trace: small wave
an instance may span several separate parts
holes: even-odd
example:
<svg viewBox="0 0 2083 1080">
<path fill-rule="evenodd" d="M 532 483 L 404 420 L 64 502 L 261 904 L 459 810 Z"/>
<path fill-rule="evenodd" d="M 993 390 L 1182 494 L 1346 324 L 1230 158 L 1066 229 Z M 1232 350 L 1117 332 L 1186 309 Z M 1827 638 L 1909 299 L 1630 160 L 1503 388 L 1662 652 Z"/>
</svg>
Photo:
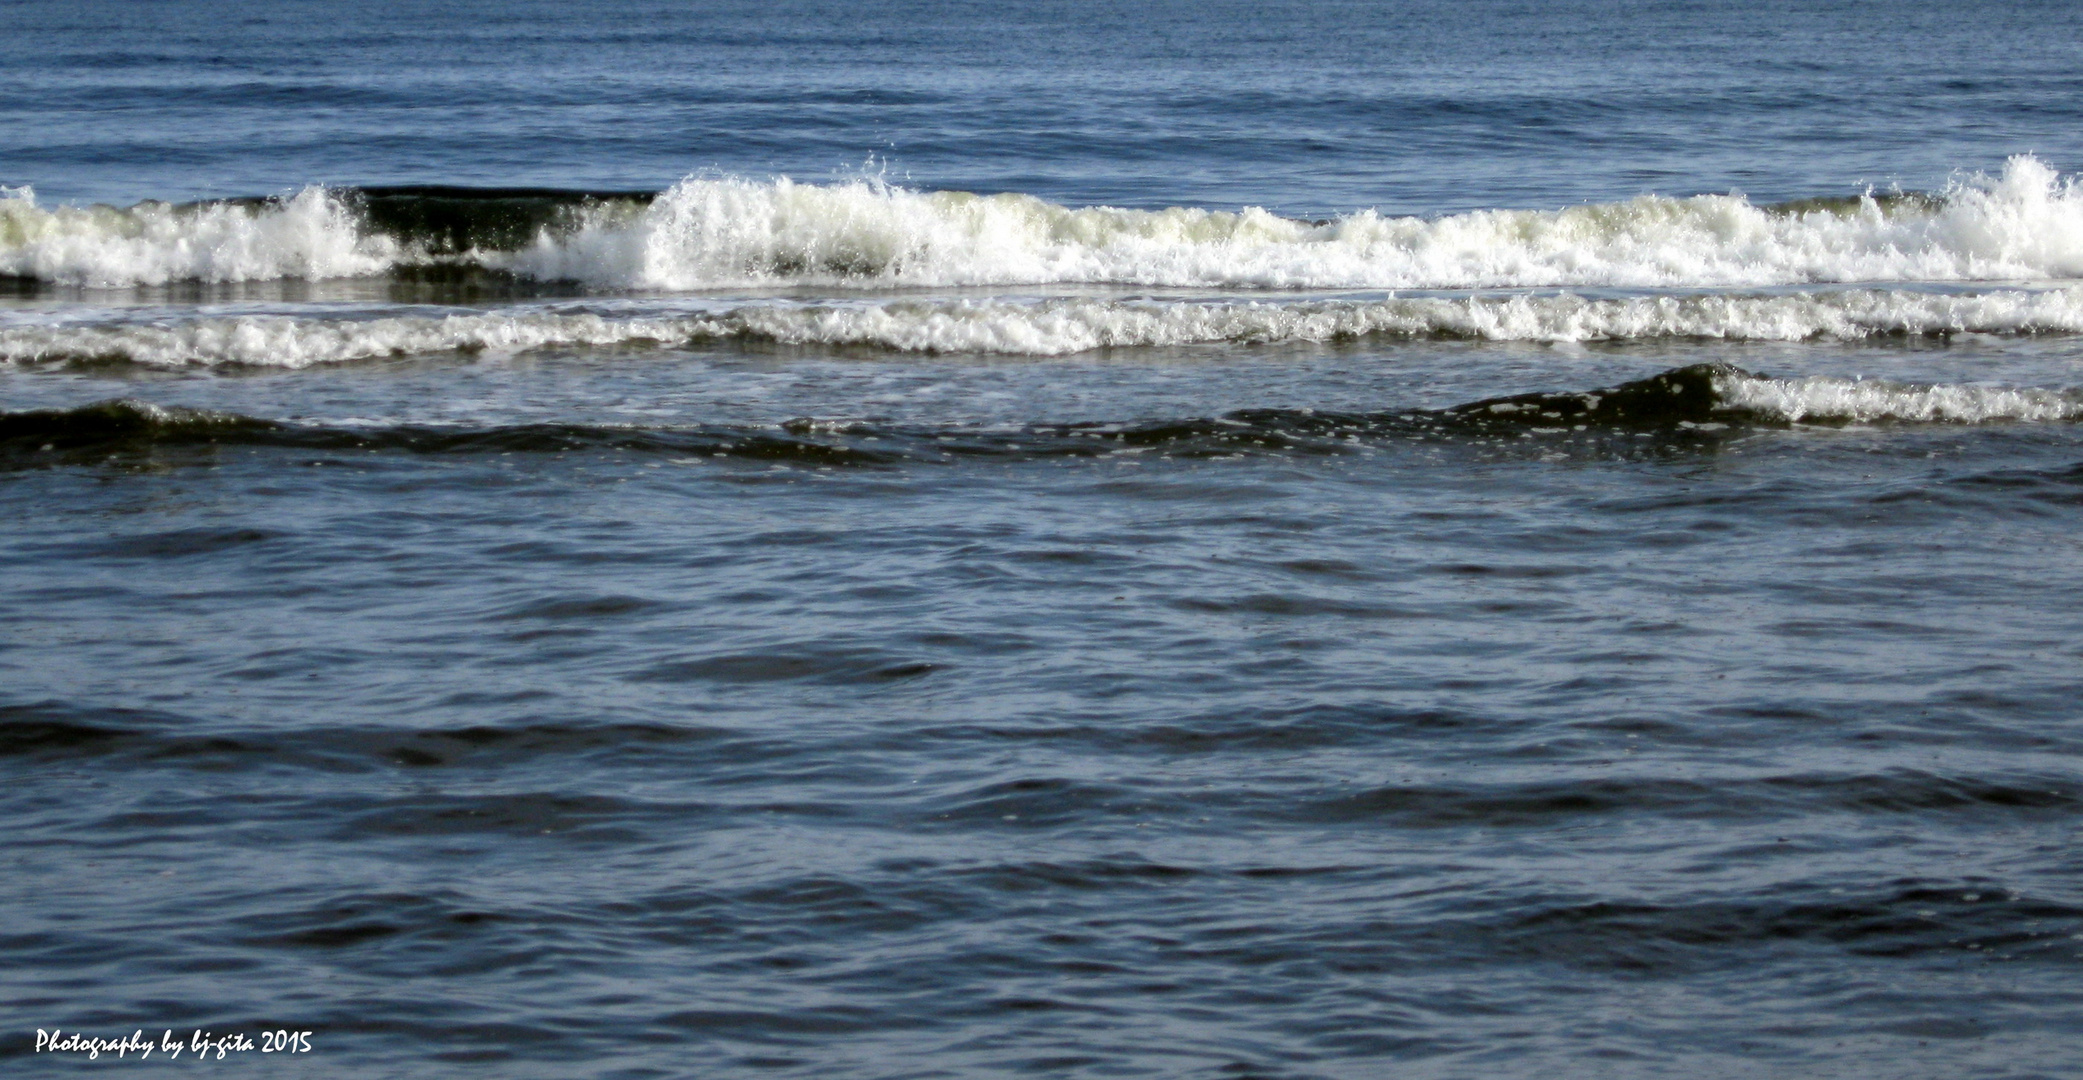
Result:
<svg viewBox="0 0 2083 1080">
<path fill-rule="evenodd" d="M 1448 298 L 1395 298 L 1375 301 L 1224 302 L 1090 299 L 901 301 L 851 304 L 758 303 L 691 314 L 622 316 L 549 308 L 353 319 L 277 315 L 209 316 L 148 322 L 64 322 L 0 327 L 0 361 L 22 364 L 120 362 L 156 366 L 233 364 L 293 368 L 383 357 L 458 352 L 514 352 L 545 348 L 680 346 L 734 340 L 816 347 L 869 347 L 900 352 L 1060 356 L 1105 349 L 1223 344 L 1318 343 L 1374 337 L 1563 342 L 1698 338 L 1743 341 L 1843 340 L 1964 333 L 2018 334 L 2083 332 L 2083 288 L 1956 295 L 1869 289 L 1767 296 L 1719 294 L 1608 299 L 1561 295 Z"/>
<path fill-rule="evenodd" d="M 1469 426 L 1522 425 L 1531 430 L 1573 430 L 1659 427 L 1914 424 L 1966 424 L 2068 422 L 2083 419 L 2083 397 L 2072 390 L 1971 385 L 1929 385 L 1823 377 L 1775 380 L 1726 364 L 1701 364 L 1675 369 L 1652 377 L 1597 391 L 1529 394 L 1470 403 L 1445 410 L 1442 415 Z"/>
<path fill-rule="evenodd" d="M 1974 424 L 2001 422 L 2065 422 L 2083 419 L 2083 400 L 2074 391 L 1970 385 L 1908 385 L 1876 380 L 1850 380 L 1822 377 L 1780 381 L 1753 377 L 1726 377 L 1716 381 L 1720 410 L 1785 423 L 1834 423 L 1838 424 L 1919 423 Z"/>
<path fill-rule="evenodd" d="M 103 447 L 113 443 L 175 443 L 258 436 L 282 429 L 278 423 L 235 414 L 160 405 L 132 399 L 115 399 L 70 409 L 0 413 L 0 453 L 64 451 Z"/>
<path fill-rule="evenodd" d="M 112 399 L 75 408 L 0 413 L 0 464 L 19 466 L 82 463 L 167 449 L 255 446 L 327 451 L 398 451 L 423 454 L 545 453 L 596 450 L 712 456 L 817 464 L 879 464 L 900 460 L 896 453 L 852 444 L 853 440 L 807 438 L 787 429 L 717 426 L 645 429 L 631 426 L 540 423 L 479 428 L 414 425 L 341 427 L 276 421 L 237 414 L 164 406 L 132 399 Z"/>
<path fill-rule="evenodd" d="M 334 427 L 116 400 L 71 409 L 0 413 L 0 465 L 21 467 L 92 462 L 166 448 L 236 446 L 454 454 L 608 451 L 838 466 L 875 466 L 972 458 L 1029 459 L 1092 457 L 1157 450 L 1171 457 L 1216 457 L 1242 453 L 1341 453 L 1358 439 L 1505 437 L 1660 432 L 1686 440 L 1707 432 L 1796 425 L 2045 423 L 2083 421 L 2083 397 L 2069 390 L 1891 383 L 1828 378 L 1772 379 L 1726 364 L 1698 364 L 1598 390 L 1532 393 L 1477 401 L 1444 409 L 1346 413 L 1280 409 L 1241 410 L 1218 417 L 1125 424 L 1090 422 L 1030 425 L 1016 429 L 908 426 L 801 418 L 774 425 L 700 425 L 673 427 L 539 423 L 477 428 L 418 425 Z M 204 537 L 212 544 L 266 537 Z"/>
<path fill-rule="evenodd" d="M 536 279 L 578 282 L 601 288 L 675 291 L 751 285 L 1006 286 L 1073 283 L 1222 288 L 1411 289 L 1578 287 L 1681 288 L 1887 281 L 2047 280 L 2083 276 L 2083 193 L 2040 161 L 2018 156 L 1997 177 L 1969 176 L 1934 197 L 1860 197 L 1757 206 L 1740 195 L 1642 198 L 1554 210 L 1489 210 L 1432 218 L 1388 216 L 1369 209 L 1322 223 L 1288 219 L 1258 208 L 1230 211 L 1185 207 L 1153 211 L 1059 205 L 1030 195 L 915 191 L 867 180 L 820 185 L 726 177 L 691 177 L 658 194 L 410 188 L 329 191 L 313 188 L 283 200 L 46 209 L 25 189 L 0 190 L 0 275 L 91 287 L 358 276 L 444 259 Z"/>
<path fill-rule="evenodd" d="M 392 356 L 468 352 L 515 352 L 541 348 L 683 343 L 719 335 L 700 319 L 607 319 L 596 315 L 534 312 L 351 319 L 308 318 L 270 315 L 190 318 L 149 323 L 70 323 L 0 327 L 0 359 L 19 364 L 70 362 L 113 362 L 160 366 L 228 364 L 292 368 Z"/>
</svg>

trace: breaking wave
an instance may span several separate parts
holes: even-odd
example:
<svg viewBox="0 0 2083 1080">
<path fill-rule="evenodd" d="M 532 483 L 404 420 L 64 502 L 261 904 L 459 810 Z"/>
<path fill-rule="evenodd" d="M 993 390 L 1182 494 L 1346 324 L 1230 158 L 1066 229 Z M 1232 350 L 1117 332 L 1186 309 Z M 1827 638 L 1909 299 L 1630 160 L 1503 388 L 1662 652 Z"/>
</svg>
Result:
<svg viewBox="0 0 2083 1080">
<path fill-rule="evenodd" d="M 2050 280 L 2083 276 L 2083 193 L 2036 159 L 2019 156 L 1998 175 L 1963 178 L 1938 196 L 1817 200 L 1775 207 L 1754 205 L 1740 195 L 1643 198 L 1550 211 L 1490 210 L 1433 218 L 1386 216 L 1370 209 L 1325 222 L 1296 221 L 1261 210 L 1070 208 L 1027 195 L 914 191 L 866 180 L 824 185 L 694 176 L 659 194 L 437 189 L 307 190 L 286 200 L 44 209 L 25 188 L 0 191 L 0 275 L 88 287 L 370 275 L 429 262 L 455 262 L 535 279 L 578 282 L 601 288 L 677 291 L 736 286 L 1007 286 L 1076 283 L 1219 288 L 1416 289 L 1569 287 L 1684 288 L 1893 281 Z"/>
<path fill-rule="evenodd" d="M 1465 425 L 1523 425 L 1532 431 L 1611 429 L 1719 424 L 1738 426 L 2037 423 L 2083 420 L 2083 397 L 2073 390 L 1960 384 L 1915 384 L 1821 376 L 1793 379 L 1768 378 L 1728 364 L 1700 364 L 1676 369 L 1608 389 L 1587 392 L 1530 394 L 1480 401 L 1442 411 Z"/>
<path fill-rule="evenodd" d="M 903 352 L 1059 356 L 1104 349 L 1221 344 L 1319 343 L 1366 338 L 1571 342 L 1690 338 L 1748 341 L 1858 340 L 1880 337 L 2083 332 L 2083 286 L 2043 290 L 2012 289 L 1967 295 L 1873 289 L 1748 296 L 1723 294 L 1597 299 L 1573 295 L 1242 302 L 1077 299 L 918 300 L 817 304 L 776 301 L 673 314 L 617 314 L 564 306 L 355 318 L 278 315 L 188 316 L 150 321 L 21 321 L 0 327 L 0 361 L 22 364 L 109 361 L 159 366 L 234 364 L 291 368 L 390 356 L 562 348 L 683 346 L 734 340 L 798 346 L 875 348 Z"/>
<path fill-rule="evenodd" d="M 1766 379 L 1752 376 L 1725 376 L 1715 381 L 1719 411 L 1773 422 L 1864 424 L 1887 423 L 1927 423 L 1972 424 L 2000 422 L 2050 422 L 2083 420 L 2083 398 L 2069 390 L 1971 385 L 1927 385 L 1821 377 L 1787 380 Z"/>
<path fill-rule="evenodd" d="M 309 188 L 291 198 L 260 203 L 230 202 L 178 206 L 153 201 L 122 209 L 105 206 L 41 208 L 27 188 L 0 188 L 0 275 L 66 285 L 106 288 L 164 284 L 179 281 L 234 282 L 279 279 L 312 280 L 380 274 L 396 264 L 403 248 L 393 238 L 368 232 L 344 202 L 324 189 Z"/>
</svg>

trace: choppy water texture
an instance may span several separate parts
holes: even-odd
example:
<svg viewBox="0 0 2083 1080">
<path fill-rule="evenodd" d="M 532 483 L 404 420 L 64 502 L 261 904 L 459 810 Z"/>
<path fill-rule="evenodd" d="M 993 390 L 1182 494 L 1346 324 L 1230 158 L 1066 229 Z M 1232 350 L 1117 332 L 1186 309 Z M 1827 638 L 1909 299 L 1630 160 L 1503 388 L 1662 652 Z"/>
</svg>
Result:
<svg viewBox="0 0 2083 1080">
<path fill-rule="evenodd" d="M 1496 3 L 245 5 L 0 5 L 0 1045 L 9 1073 L 225 1067 L 340 1077 L 1000 1076 L 2062 1078 L 2083 1062 L 2083 730 L 2077 726 L 2083 573 L 2083 163 L 2073 5 Z M 311 1030 L 309 1055 L 97 1062 L 34 1052 L 34 1032 Z"/>
</svg>

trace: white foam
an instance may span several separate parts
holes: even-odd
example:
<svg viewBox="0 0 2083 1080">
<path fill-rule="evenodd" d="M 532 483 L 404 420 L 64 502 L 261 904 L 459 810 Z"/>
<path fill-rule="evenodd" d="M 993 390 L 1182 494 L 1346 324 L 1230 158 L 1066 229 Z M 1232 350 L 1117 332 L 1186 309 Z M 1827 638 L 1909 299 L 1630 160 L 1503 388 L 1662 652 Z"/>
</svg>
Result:
<svg viewBox="0 0 2083 1080">
<path fill-rule="evenodd" d="M 1966 385 L 1907 385 L 1878 381 L 1856 381 L 1825 377 L 1785 380 L 1737 376 L 1718 378 L 1714 384 L 1724 406 L 1792 423 L 1821 422 L 1867 424 L 1885 422 L 1926 423 L 2054 422 L 2083 419 L 2083 401 L 2071 393 L 2057 390 Z"/>
<path fill-rule="evenodd" d="M 182 281 L 228 282 L 290 278 L 315 280 L 378 273 L 393 265 L 401 249 L 387 238 L 363 236 L 350 213 L 324 189 L 308 188 L 287 200 L 256 206 L 213 204 L 179 206 L 149 202 L 121 210 L 106 206 L 41 208 L 29 188 L 0 188 L 0 274 L 87 287 L 124 287 Z"/>
<path fill-rule="evenodd" d="M 154 323 L 72 323 L 0 327 L 0 357 L 15 364 L 79 360 L 128 362 L 156 366 L 231 364 L 291 368 L 392 356 L 468 352 L 518 352 L 536 348 L 603 346 L 650 342 L 684 342 L 694 334 L 687 320 L 605 319 L 593 314 L 521 313 L 363 319 L 306 318 L 272 315 L 191 318 Z"/>
<path fill-rule="evenodd" d="M 603 288 L 676 291 L 753 285 L 986 286 L 1089 283 L 1190 287 L 1388 290 L 1573 286 L 1675 288 L 1898 281 L 2058 280 L 2083 276 L 2083 191 L 2034 158 L 2018 157 L 1994 178 L 1979 175 L 1951 184 L 1940 202 L 1860 200 L 1848 210 L 1790 213 L 1761 209 L 1740 196 L 1653 197 L 1549 211 L 1493 210 L 1429 219 L 1362 212 L 1317 226 L 1257 210 L 1069 208 L 1023 194 L 922 193 L 866 180 L 827 185 L 706 177 L 685 179 L 640 210 L 616 201 L 595 206 L 576 229 L 546 230 L 520 251 L 473 253 L 463 259 L 536 278 L 579 281 Z M 39 207 L 27 189 L 0 189 L 0 273 L 93 287 L 366 275 L 425 257 L 413 245 L 363 233 L 342 201 L 317 188 L 266 206 Z"/>
<path fill-rule="evenodd" d="M 1568 294 L 1354 301 L 1226 302 L 1093 299 L 889 301 L 823 305 L 776 301 L 710 309 L 608 314 L 556 306 L 366 318 L 319 315 L 203 315 L 138 322 L 110 321 L 110 310 L 53 321 L 23 317 L 0 321 L 0 361 L 19 363 L 112 360 L 160 366 L 231 364 L 292 367 L 403 355 L 614 346 L 671 346 L 734 338 L 807 346 L 861 346 L 908 352 L 1059 356 L 1100 349 L 1238 343 L 1314 343 L 1371 336 L 1567 342 L 1684 337 L 1758 341 L 1853 340 L 1887 334 L 2083 332 L 2083 286 L 2048 290 L 2011 289 L 1971 295 L 1868 289 L 1761 296 L 1713 294 L 1594 300 Z"/>
<path fill-rule="evenodd" d="M 924 286 L 1095 283 L 1238 288 L 1432 289 L 1547 286 L 1717 287 L 1829 282 L 2061 279 L 2083 275 L 2083 193 L 2034 158 L 2018 157 L 1996 178 L 1976 176 L 1951 185 L 1941 204 L 1863 200 L 1848 212 L 1781 213 L 1760 209 L 1739 196 L 1651 197 L 1551 211 L 1492 210 L 1431 219 L 1359 213 L 1322 226 L 1246 211 L 1073 209 L 1021 194 L 920 193 L 865 181 L 820 186 L 728 179 L 685 179 L 635 217 L 618 211 L 568 234 L 543 233 L 526 251 L 487 256 L 487 263 L 523 274 L 619 288 L 678 290 L 785 282 Z"/>
</svg>

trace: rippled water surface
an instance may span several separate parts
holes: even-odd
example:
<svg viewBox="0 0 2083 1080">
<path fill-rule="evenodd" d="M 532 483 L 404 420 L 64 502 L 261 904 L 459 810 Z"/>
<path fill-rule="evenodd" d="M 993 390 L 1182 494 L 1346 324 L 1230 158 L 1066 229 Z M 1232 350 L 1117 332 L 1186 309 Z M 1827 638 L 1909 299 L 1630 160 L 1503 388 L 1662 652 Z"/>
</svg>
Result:
<svg viewBox="0 0 2083 1080">
<path fill-rule="evenodd" d="M 19 1074 L 233 1067 L 333 1076 L 2071 1077 L 2083 1055 L 2083 678 L 2082 213 L 2067 5 L 959 5 L 405 5 L 379 13 L 273 5 L 0 5 L 0 166 L 0 222 L 0 1059 Z M 310 1030 L 311 1053 L 193 1063 L 38 1052 L 37 1028 L 93 1035 Z"/>
</svg>

